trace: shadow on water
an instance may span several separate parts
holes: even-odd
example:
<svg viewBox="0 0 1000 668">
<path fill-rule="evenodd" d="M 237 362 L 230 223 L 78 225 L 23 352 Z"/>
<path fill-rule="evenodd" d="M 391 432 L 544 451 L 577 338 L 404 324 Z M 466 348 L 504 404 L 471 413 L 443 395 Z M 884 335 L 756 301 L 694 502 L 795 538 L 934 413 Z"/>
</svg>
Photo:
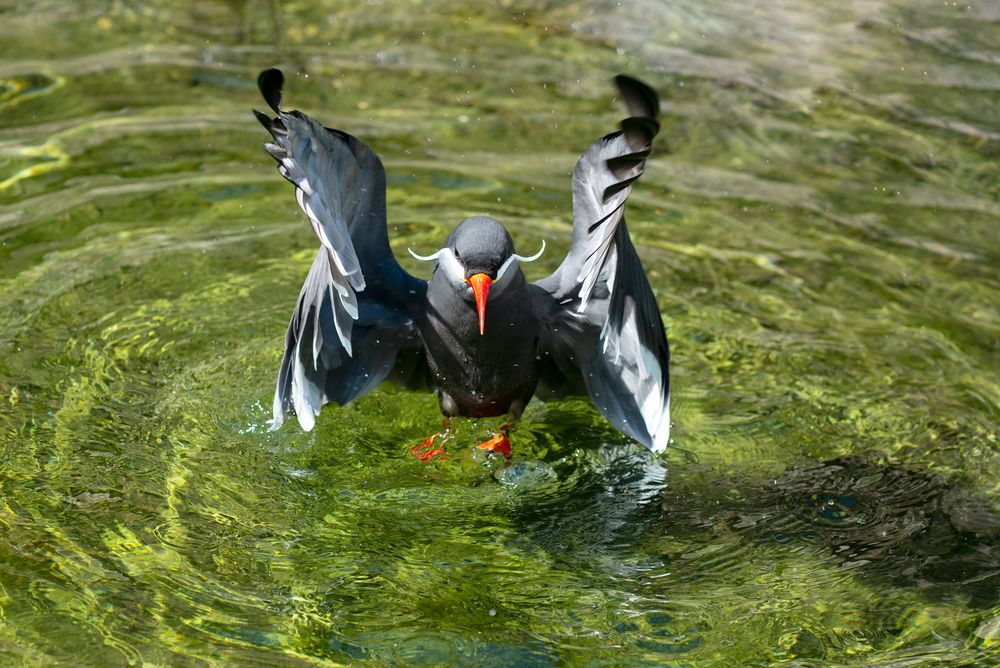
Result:
<svg viewBox="0 0 1000 668">
<path fill-rule="evenodd" d="M 672 532 L 694 532 L 714 528 L 731 530 L 746 540 L 767 542 L 783 546 L 808 546 L 808 550 L 819 557 L 872 582 L 917 589 L 929 598 L 944 599 L 962 594 L 975 606 L 991 606 L 1000 592 L 1000 515 L 984 500 L 971 495 L 961 487 L 941 476 L 895 464 L 879 464 L 858 455 L 792 467 L 766 484 L 741 482 L 735 489 L 743 498 L 728 502 L 699 503 L 697 498 L 672 497 L 669 491 L 664 493 L 661 518 L 649 530 L 668 529 Z"/>
<path fill-rule="evenodd" d="M 670 472 L 646 453 L 631 447 L 614 446 L 590 453 L 579 453 L 590 465 L 555 465 L 561 479 L 544 493 L 527 494 L 514 513 L 523 534 L 574 568 L 566 547 L 573 544 L 595 550 L 636 547 L 660 535 L 695 537 L 707 534 L 731 533 L 743 541 L 806 550 L 820 559 L 873 582 L 915 588 L 932 600 L 964 595 L 972 606 L 991 606 L 1000 596 L 1000 514 L 985 500 L 943 476 L 894 463 L 878 463 L 860 455 L 795 466 L 769 480 L 734 477 L 713 479 L 714 473 L 707 474 L 695 493 L 671 486 L 672 478 L 691 476 L 697 467 L 678 467 Z M 678 555 L 663 554 L 665 562 Z"/>
<path fill-rule="evenodd" d="M 740 525 L 754 538 L 779 542 L 790 540 L 814 541 L 827 552 L 827 557 L 845 569 L 857 570 L 862 577 L 918 588 L 928 597 L 942 599 L 964 594 L 972 606 L 992 606 L 1000 592 L 1000 516 L 985 501 L 943 477 L 894 464 L 880 465 L 857 456 L 794 468 L 773 481 L 773 487 L 758 496 L 762 508 L 772 503 L 777 510 L 774 516 Z"/>
<path fill-rule="evenodd" d="M 794 465 L 775 477 L 723 473 L 694 464 L 663 465 L 641 449 L 619 443 L 573 453 L 552 462 L 560 480 L 520 491 L 511 510 L 518 540 L 544 551 L 556 568 L 613 592 L 617 587 L 629 594 L 603 601 L 614 641 L 650 656 L 700 659 L 726 645 L 740 647 L 740 633 L 765 637 L 784 624 L 785 647 L 761 644 L 742 653 L 763 660 L 832 658 L 853 644 L 892 650 L 920 606 L 944 606 L 958 602 L 987 616 L 1000 595 L 1000 514 L 985 500 L 943 475 L 861 455 Z M 739 624 L 759 625 L 760 632 L 734 630 Z M 790 628 L 782 614 L 797 620 Z"/>
</svg>

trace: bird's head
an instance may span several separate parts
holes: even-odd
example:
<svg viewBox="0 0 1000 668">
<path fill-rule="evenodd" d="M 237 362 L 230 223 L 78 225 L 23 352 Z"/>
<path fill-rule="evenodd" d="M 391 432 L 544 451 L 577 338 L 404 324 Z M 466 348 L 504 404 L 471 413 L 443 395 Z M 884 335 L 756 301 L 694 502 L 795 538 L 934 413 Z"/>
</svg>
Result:
<svg viewBox="0 0 1000 668">
<path fill-rule="evenodd" d="M 440 250 L 428 256 L 421 256 L 408 249 L 414 258 L 424 261 L 436 261 L 435 273 L 440 268 L 447 283 L 468 301 L 475 303 L 478 312 L 481 335 L 485 333 L 485 315 L 487 298 L 501 294 L 519 272 L 518 263 L 537 260 L 545 249 L 545 241 L 536 255 L 528 257 L 516 255 L 512 238 L 501 223 L 489 217 L 480 216 L 465 219 L 453 230 Z"/>
</svg>

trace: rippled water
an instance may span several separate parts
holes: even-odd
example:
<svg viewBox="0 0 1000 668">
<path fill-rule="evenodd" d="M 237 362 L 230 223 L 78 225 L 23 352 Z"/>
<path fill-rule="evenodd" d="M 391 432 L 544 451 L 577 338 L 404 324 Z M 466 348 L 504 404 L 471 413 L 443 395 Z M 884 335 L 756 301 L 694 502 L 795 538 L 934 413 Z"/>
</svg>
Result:
<svg viewBox="0 0 1000 668">
<path fill-rule="evenodd" d="M 0 664 L 235 664 L 766 665 L 1000 663 L 1000 278 L 1000 12 L 995 4 L 865 0 L 853 3 L 689 1 L 544 3 L 293 3 L 236 1 L 0 3 Z M 386 390 L 344 409 L 327 408 L 313 433 L 265 428 L 285 324 L 316 244 L 261 144 L 266 137 L 251 115 L 257 71 L 276 64 L 287 70 L 287 102 L 366 139 L 385 157 L 393 246 L 409 271 L 427 272 L 400 251 L 434 248 L 458 219 L 483 212 L 502 219 L 525 249 L 551 244 L 534 277 L 553 269 L 569 239 L 569 171 L 581 151 L 620 118 L 607 81 L 618 71 L 639 74 L 662 94 L 664 130 L 630 205 L 630 227 L 658 295 L 673 348 L 674 438 L 666 457 L 654 458 L 622 438 L 584 400 L 531 405 L 515 433 L 513 468 L 492 472 L 463 453 L 495 424 L 462 421 L 448 461 L 421 464 L 408 451 L 441 424 L 434 397 Z"/>
</svg>

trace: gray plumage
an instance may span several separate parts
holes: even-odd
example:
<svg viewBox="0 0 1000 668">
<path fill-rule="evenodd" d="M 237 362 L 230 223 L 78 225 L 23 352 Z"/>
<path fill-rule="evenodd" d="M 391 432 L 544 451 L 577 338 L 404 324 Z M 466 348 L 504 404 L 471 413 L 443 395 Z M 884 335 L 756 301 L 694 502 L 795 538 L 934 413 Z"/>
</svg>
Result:
<svg viewBox="0 0 1000 668">
<path fill-rule="evenodd" d="M 258 79 L 262 94 L 278 117 L 255 112 L 274 139 L 265 146 L 278 163 L 279 172 L 295 185 L 297 199 L 322 244 L 300 294 L 288 331 L 274 402 L 274 429 L 293 409 L 302 427 L 309 430 L 325 402 L 348 403 L 391 377 L 409 387 L 435 386 L 445 415 L 519 415 L 535 392 L 544 399 L 586 392 L 613 426 L 657 452 L 665 449 L 669 436 L 668 345 L 656 302 L 622 216 L 633 182 L 640 177 L 658 129 L 658 98 L 646 84 L 622 75 L 614 80 L 631 113 L 620 130 L 598 140 L 580 157 L 573 174 L 573 228 L 571 248 L 556 272 L 541 281 L 528 284 L 518 264 L 531 259 L 516 255 L 512 239 L 499 222 L 485 217 L 470 218 L 458 225 L 437 254 L 433 277 L 427 283 L 404 272 L 392 255 L 387 238 L 384 170 L 376 155 L 359 140 L 341 131 L 328 129 L 302 113 L 280 111 L 282 74 L 268 69 Z M 485 334 L 481 335 L 476 305 L 467 278 L 484 273 L 492 280 L 485 313 Z"/>
<path fill-rule="evenodd" d="M 640 81 L 621 75 L 614 80 L 632 115 L 621 123 L 621 130 L 595 141 L 578 161 L 573 174 L 573 238 L 567 257 L 554 273 L 536 284 L 535 305 L 545 336 L 541 346 L 549 372 L 543 379 L 543 390 L 559 395 L 573 390 L 578 369 L 585 387 L 599 411 L 621 431 L 658 452 L 666 447 L 669 436 L 669 350 L 658 307 L 642 265 L 629 236 L 623 213 L 633 183 L 641 176 L 658 128 L 659 103 L 654 91 Z"/>
<path fill-rule="evenodd" d="M 455 277 L 439 264 L 435 270 L 428 287 L 426 301 L 418 320 L 427 358 L 439 395 L 442 412 L 447 416 L 462 415 L 481 417 L 509 414 L 517 418 L 535 390 L 538 375 L 533 372 L 539 336 L 538 322 L 530 308 L 526 308 L 531 302 L 528 284 L 520 268 L 515 266 L 491 288 L 486 312 L 485 331 L 488 335 L 480 335 L 478 317 L 471 289 L 462 289 Z M 459 261 L 466 277 L 481 272 L 496 278 L 504 263 L 514 252 L 513 240 L 499 222 L 488 217 L 475 217 L 462 221 L 449 236 L 445 245 Z"/>
<path fill-rule="evenodd" d="M 420 343 L 411 303 L 422 298 L 427 284 L 402 271 L 388 245 L 385 206 L 385 174 L 379 158 L 363 143 L 348 134 L 326 128 L 304 114 L 279 110 L 283 76 L 279 70 L 267 70 L 257 79 L 262 93 L 278 117 L 272 119 L 259 111 L 255 114 L 274 139 L 264 147 L 277 162 L 279 173 L 295 185 L 297 202 L 306 214 L 321 245 L 301 291 L 288 330 L 273 406 L 275 430 L 293 408 L 302 428 L 310 431 L 322 405 L 331 401 L 344 404 L 369 392 L 390 374 L 398 354 L 409 347 L 419 352 Z M 403 382 L 421 383 L 407 376 Z"/>
</svg>

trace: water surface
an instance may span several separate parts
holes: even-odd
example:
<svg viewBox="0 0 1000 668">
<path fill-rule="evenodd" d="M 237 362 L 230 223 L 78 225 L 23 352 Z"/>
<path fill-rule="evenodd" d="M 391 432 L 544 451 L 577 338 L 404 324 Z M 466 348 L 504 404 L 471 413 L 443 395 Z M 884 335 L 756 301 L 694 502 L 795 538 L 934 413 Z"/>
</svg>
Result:
<svg viewBox="0 0 1000 668">
<path fill-rule="evenodd" d="M 0 661 L 5 665 L 336 665 L 664 665 L 875 665 L 984 664 L 1000 661 L 1000 279 L 1000 12 L 991 3 L 734 1 L 526 3 L 292 3 L 234 2 L 39 2 L 0 5 Z M 674 438 L 666 455 L 654 458 L 615 432 L 584 399 L 530 406 L 514 435 L 515 469 L 495 475 L 463 454 L 497 425 L 488 421 L 459 423 L 448 461 L 420 464 L 408 451 L 441 424 L 434 397 L 385 389 L 349 407 L 325 409 L 314 432 L 266 429 L 286 323 L 316 243 L 261 144 L 267 136 L 253 118 L 256 73 L 269 65 L 286 69 L 286 103 L 366 139 L 387 163 L 392 244 L 407 270 L 426 275 L 404 248 L 430 251 L 466 215 L 489 214 L 507 223 L 521 249 L 551 248 L 529 274 L 538 279 L 556 266 L 570 237 L 569 171 L 591 140 L 613 129 L 620 115 L 608 81 L 618 71 L 638 75 L 661 92 L 664 130 L 629 207 L 629 225 L 661 305 L 672 348 Z"/>
</svg>

